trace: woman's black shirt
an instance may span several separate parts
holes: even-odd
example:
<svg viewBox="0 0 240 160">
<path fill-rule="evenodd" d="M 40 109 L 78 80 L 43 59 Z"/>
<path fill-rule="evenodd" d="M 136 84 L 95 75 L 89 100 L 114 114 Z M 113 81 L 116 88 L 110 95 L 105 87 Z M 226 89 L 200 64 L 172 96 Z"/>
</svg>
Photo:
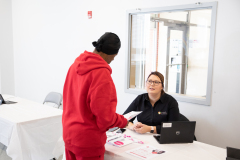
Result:
<svg viewBox="0 0 240 160">
<path fill-rule="evenodd" d="M 160 134 L 161 132 L 161 123 L 163 122 L 174 121 L 178 121 L 179 119 L 179 110 L 177 101 L 171 96 L 165 93 L 161 96 L 159 100 L 155 103 L 153 107 L 152 106 L 149 100 L 148 93 L 147 93 L 140 95 L 132 102 L 128 108 L 124 113 L 124 114 L 128 113 L 132 111 L 143 111 L 142 113 L 137 116 L 138 123 L 139 122 L 140 122 L 149 126 L 156 126 L 157 133 Z M 134 118 L 129 121 L 133 122 L 135 118 Z"/>
</svg>

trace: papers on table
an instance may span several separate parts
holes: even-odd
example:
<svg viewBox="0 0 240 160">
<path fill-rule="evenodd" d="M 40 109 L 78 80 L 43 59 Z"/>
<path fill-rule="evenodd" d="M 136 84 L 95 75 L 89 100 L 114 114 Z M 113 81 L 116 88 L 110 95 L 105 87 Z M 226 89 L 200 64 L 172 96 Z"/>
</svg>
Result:
<svg viewBox="0 0 240 160">
<path fill-rule="evenodd" d="M 127 151 L 125 152 L 127 153 L 136 157 L 137 157 L 141 159 L 151 159 L 155 157 L 165 153 L 165 151 L 158 149 L 155 147 L 148 145 L 144 145 L 144 146 L 137 148 Z"/>
<path fill-rule="evenodd" d="M 142 112 L 143 111 L 132 111 L 128 113 L 124 115 L 123 116 L 128 120 L 129 120 L 133 118 Z"/>
<path fill-rule="evenodd" d="M 122 134 L 118 134 L 110 132 L 107 132 L 107 143 L 115 146 L 120 147 L 133 143 L 133 140 L 131 140 L 126 137 Z"/>
</svg>

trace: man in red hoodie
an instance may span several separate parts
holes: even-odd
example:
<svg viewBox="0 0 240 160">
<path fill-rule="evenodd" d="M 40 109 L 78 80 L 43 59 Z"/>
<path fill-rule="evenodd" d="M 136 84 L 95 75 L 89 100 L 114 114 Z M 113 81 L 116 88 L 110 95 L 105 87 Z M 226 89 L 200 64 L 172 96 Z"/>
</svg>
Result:
<svg viewBox="0 0 240 160">
<path fill-rule="evenodd" d="M 106 132 L 109 128 L 116 127 L 123 128 L 127 126 L 128 122 L 123 116 L 116 113 L 117 98 L 115 86 L 111 77 L 112 70 L 109 65 L 117 54 L 121 44 L 119 37 L 115 33 L 106 32 L 97 42 L 93 42 L 95 49 L 92 53 L 86 51 L 79 56 L 70 67 L 65 81 L 63 93 L 63 114 L 62 118 L 63 128 L 63 137 L 65 144 L 66 160 L 103 160 L 104 156 L 106 139 Z"/>
</svg>

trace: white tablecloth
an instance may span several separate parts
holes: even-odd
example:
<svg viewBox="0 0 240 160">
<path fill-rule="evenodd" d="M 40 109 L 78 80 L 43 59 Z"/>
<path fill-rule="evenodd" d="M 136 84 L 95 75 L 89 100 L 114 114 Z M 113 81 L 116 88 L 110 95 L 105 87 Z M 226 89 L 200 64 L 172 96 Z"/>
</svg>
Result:
<svg viewBox="0 0 240 160">
<path fill-rule="evenodd" d="M 48 160 L 54 157 L 53 152 L 55 146 L 57 142 L 62 135 L 62 110 L 61 110 L 34 102 L 19 98 L 5 95 L 3 95 L 4 99 L 8 99 L 19 103 L 13 104 L 8 104 L 0 105 L 0 142 L 7 146 L 7 154 L 14 160 Z"/>
<path fill-rule="evenodd" d="M 192 143 L 172 144 L 160 144 L 154 139 L 153 134 L 149 133 L 143 134 L 139 134 L 135 132 L 131 131 L 127 129 L 127 130 L 124 134 L 133 137 L 131 138 L 135 138 L 144 142 L 144 144 L 134 143 L 121 147 L 116 147 L 109 144 L 105 144 L 105 147 L 106 151 L 104 156 L 104 160 L 136 160 L 140 159 L 125 152 L 126 151 L 145 145 L 150 145 L 162 150 L 167 151 L 163 154 L 160 154 L 156 157 L 150 160 L 225 160 L 226 158 L 226 149 L 221 148 L 210 145 L 196 141 Z M 65 154 L 64 152 L 63 159 L 64 160 L 66 160 Z"/>
<path fill-rule="evenodd" d="M 165 160 L 225 160 L 226 158 L 226 149 L 221 148 L 210 145 L 196 141 L 192 143 L 178 144 L 160 144 L 154 139 L 153 134 L 149 133 L 143 134 L 139 134 L 135 132 L 128 130 L 123 134 L 126 134 L 138 139 L 144 142 L 146 144 L 143 144 L 133 143 L 126 146 L 120 148 L 107 144 L 105 146 L 106 150 L 105 155 L 105 160 L 125 160 L 130 159 L 134 160 L 139 159 L 135 157 L 126 153 L 125 151 L 126 151 L 139 147 L 143 145 L 150 145 L 162 150 L 166 151 L 166 153 L 162 154 L 161 153 L 158 157 L 151 159 L 154 160 L 160 160 L 158 159 Z"/>
</svg>

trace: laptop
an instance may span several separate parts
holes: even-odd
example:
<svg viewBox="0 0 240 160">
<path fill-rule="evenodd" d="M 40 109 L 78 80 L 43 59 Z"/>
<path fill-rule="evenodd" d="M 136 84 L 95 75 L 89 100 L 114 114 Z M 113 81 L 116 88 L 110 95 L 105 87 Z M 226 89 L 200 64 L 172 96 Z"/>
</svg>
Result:
<svg viewBox="0 0 240 160">
<path fill-rule="evenodd" d="M 226 160 L 240 160 L 240 149 L 233 148 L 231 147 L 227 147 L 227 156 Z"/>
<path fill-rule="evenodd" d="M 0 100 L 2 100 L 2 104 L 13 104 L 18 102 L 9 101 L 5 101 L 0 93 Z"/>
<path fill-rule="evenodd" d="M 195 128 L 196 124 L 196 121 L 174 121 L 172 122 L 163 122 L 161 128 L 161 135 L 154 135 L 154 137 L 160 144 L 179 143 L 193 143 L 194 137 Z"/>
</svg>

